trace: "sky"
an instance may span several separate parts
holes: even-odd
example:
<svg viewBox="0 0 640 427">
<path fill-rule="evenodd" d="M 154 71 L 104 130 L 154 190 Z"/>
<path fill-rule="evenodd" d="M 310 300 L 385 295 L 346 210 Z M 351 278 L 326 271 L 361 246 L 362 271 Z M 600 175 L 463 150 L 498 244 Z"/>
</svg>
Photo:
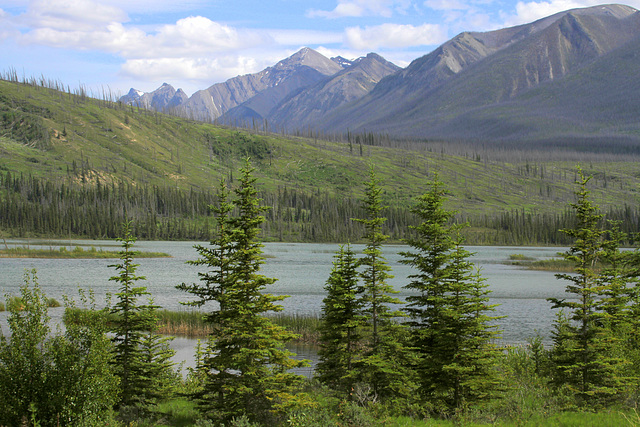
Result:
<svg viewBox="0 0 640 427">
<path fill-rule="evenodd" d="M 144 91 L 153 91 L 165 82 L 189 94 L 238 75 L 254 73 L 273 65 L 304 47 L 310 47 L 328 57 L 341 56 L 351 60 L 374 51 L 401 68 L 463 31 L 487 31 L 525 23 L 565 10 L 598 5 L 603 1 L 580 0 L 517 1 L 511 0 L 249 0 L 0 0 L 0 73 L 16 71 L 20 77 L 45 77 L 75 88 L 81 85 L 97 93 L 106 88 L 115 94 L 125 94 L 131 87 Z M 640 0 L 626 0 L 624 4 L 640 9 Z"/>
</svg>

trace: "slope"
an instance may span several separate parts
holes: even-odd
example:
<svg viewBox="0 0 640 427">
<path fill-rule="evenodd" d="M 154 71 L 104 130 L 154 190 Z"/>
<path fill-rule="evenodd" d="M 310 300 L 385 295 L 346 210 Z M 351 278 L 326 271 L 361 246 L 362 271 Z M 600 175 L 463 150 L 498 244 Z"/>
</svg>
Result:
<svg viewBox="0 0 640 427">
<path fill-rule="evenodd" d="M 383 78 L 398 71 L 398 67 L 376 54 L 370 53 L 365 57 L 361 58 L 344 70 L 330 77 L 325 78 L 317 84 L 287 98 L 279 105 L 272 109 L 267 118 L 269 122 L 281 128 L 286 129 L 304 128 L 310 124 L 322 121 L 324 116 L 333 110 L 347 103 L 360 98 L 370 92 L 377 83 Z"/>
<path fill-rule="evenodd" d="M 304 48 L 291 56 L 258 73 L 235 77 L 223 83 L 214 84 L 207 89 L 195 92 L 182 106 L 181 116 L 210 122 L 221 116 L 231 109 L 267 90 L 271 89 L 270 93 L 254 104 L 258 114 L 267 108 L 264 104 L 270 105 L 286 96 L 283 90 L 277 87 L 283 85 L 287 93 L 292 90 L 316 82 L 324 76 L 334 74 L 343 68 L 339 64 L 327 58 L 310 48 Z"/>
<path fill-rule="evenodd" d="M 449 155 L 429 144 L 401 148 L 351 144 L 253 133 L 183 119 L 124 105 L 17 82 L 0 81 L 0 173 L 36 177 L 70 188 L 95 188 L 100 185 L 115 188 L 139 188 L 154 195 L 154 188 L 171 188 L 194 200 L 199 192 L 211 192 L 221 177 L 231 181 L 246 157 L 251 157 L 264 195 L 268 200 L 281 200 L 288 190 L 291 200 L 303 196 L 317 201 L 317 207 L 288 205 L 274 206 L 273 214 L 283 221 L 290 216 L 299 220 L 312 217 L 329 232 L 340 227 L 347 227 L 355 211 L 346 211 L 336 223 L 326 220 L 345 206 L 356 206 L 362 194 L 363 177 L 372 164 L 383 182 L 383 198 L 394 218 L 388 225 L 396 232 L 407 220 L 407 211 L 411 198 L 420 194 L 430 173 L 437 171 L 450 189 L 452 207 L 461 210 L 466 218 L 489 219 L 513 210 L 529 213 L 561 213 L 572 196 L 576 162 L 582 157 L 573 157 L 564 162 L 493 161 L 490 153 L 476 151 L 464 156 Z M 594 175 L 593 188 L 595 200 L 604 206 L 635 206 L 638 183 L 636 156 L 627 156 L 628 162 L 603 162 L 594 157 L 583 159 L 586 172 Z M 0 188 L 0 200 L 4 201 L 4 190 Z"/>
<path fill-rule="evenodd" d="M 417 60 L 400 73 L 382 80 L 371 93 L 360 101 L 339 109 L 330 118 L 329 130 L 340 131 L 347 128 L 377 131 L 385 130 L 395 135 L 432 138 L 469 139 L 472 132 L 475 139 L 525 138 L 527 133 L 519 127 L 508 129 L 490 126 L 492 122 L 509 121 L 508 109 L 498 107 L 503 103 L 512 101 L 519 95 L 548 81 L 555 81 L 573 73 L 604 55 L 619 48 L 640 34 L 639 15 L 635 10 L 626 6 L 610 5 L 564 12 L 531 24 L 483 34 L 463 33 L 431 54 Z M 493 105 L 501 113 L 497 116 L 483 115 L 490 123 L 475 130 L 464 120 L 470 112 Z M 546 128 L 546 121 L 536 122 L 533 117 L 529 126 L 533 128 Z M 567 124 L 559 123 L 561 128 Z"/>
</svg>

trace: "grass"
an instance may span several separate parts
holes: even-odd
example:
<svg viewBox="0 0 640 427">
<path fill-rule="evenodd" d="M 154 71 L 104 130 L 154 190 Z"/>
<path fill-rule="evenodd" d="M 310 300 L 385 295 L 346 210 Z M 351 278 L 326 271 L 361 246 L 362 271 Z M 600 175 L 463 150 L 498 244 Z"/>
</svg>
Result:
<svg viewBox="0 0 640 427">
<path fill-rule="evenodd" d="M 192 338 L 200 338 L 205 337 L 213 332 L 211 325 L 206 324 L 204 320 L 203 313 L 198 311 L 179 311 L 161 310 L 157 312 L 159 320 L 159 327 L 158 332 L 165 335 L 180 336 Z"/>
<path fill-rule="evenodd" d="M 100 259 L 119 258 L 119 251 L 109 251 L 101 249 L 97 249 L 93 246 L 88 249 L 77 246 L 69 251 L 65 246 L 58 249 L 48 248 L 50 249 L 35 249 L 24 246 L 20 247 L 8 248 L 0 250 L 0 258 L 36 258 L 59 259 Z M 154 252 L 138 251 L 135 256 L 137 258 L 151 258 L 172 257 L 168 253 Z"/>
<path fill-rule="evenodd" d="M 204 321 L 204 313 L 196 310 L 160 310 L 156 312 L 158 319 L 158 333 L 165 335 L 178 336 L 192 338 L 203 338 L 213 333 L 213 327 Z M 318 343 L 320 318 L 316 315 L 311 315 L 307 316 L 298 314 L 294 314 L 276 313 L 268 317 L 277 325 L 285 327 L 286 329 L 299 335 L 298 339 L 294 340 L 295 343 L 313 344 Z M 76 308 L 65 311 L 65 322 L 82 318 L 73 313 L 85 310 Z M 114 315 L 107 315 L 107 322 L 109 321 L 109 317 Z"/>
<path fill-rule="evenodd" d="M 510 260 L 515 261 L 532 261 L 536 260 L 536 258 L 527 256 L 522 254 L 511 254 L 509 257 Z"/>
<path fill-rule="evenodd" d="M 25 306 L 23 301 L 21 297 L 15 296 L 11 296 L 6 300 L 6 304 L 4 303 L 0 303 L 0 313 L 8 310 L 15 310 L 20 311 L 24 310 Z M 61 307 L 61 303 L 54 298 L 47 298 L 47 307 L 52 308 Z"/>
<path fill-rule="evenodd" d="M 204 321 L 203 313 L 198 311 L 180 311 L 162 310 L 158 312 L 159 322 L 159 328 L 158 332 L 167 335 L 180 336 L 192 338 L 202 338 L 210 335 L 213 331 L 212 327 Z M 268 316 L 275 324 L 283 327 L 300 336 L 294 342 L 298 343 L 313 344 L 317 343 L 319 338 L 319 331 L 320 318 L 316 315 L 308 315 L 277 313 Z"/>
<path fill-rule="evenodd" d="M 125 182 L 177 187 L 188 191 L 192 188 L 210 189 L 212 183 L 235 172 L 249 154 L 256 169 L 255 174 L 264 190 L 273 191 L 289 187 L 312 193 L 325 191 L 341 197 L 362 196 L 362 178 L 372 163 L 383 184 L 383 201 L 391 207 L 406 205 L 413 197 L 425 192 L 425 181 L 430 173 L 437 170 L 441 179 L 447 184 L 452 209 L 464 211 L 468 215 L 493 215 L 497 212 L 516 209 L 525 212 L 562 212 L 573 197 L 576 160 L 529 162 L 521 158 L 508 163 L 483 149 L 482 160 L 475 152 L 449 153 L 427 142 L 399 147 L 366 146 L 363 153 L 351 152 L 347 143 L 239 130 L 193 121 L 39 87 L 0 81 L 0 103 L 12 109 L 16 105 L 36 113 L 44 110 L 42 121 L 51 136 L 47 149 L 37 149 L 6 137 L 0 137 L 0 151 L 3 157 L 2 170 L 73 183 L 110 185 Z M 599 161 L 585 166 L 585 172 L 597 177 L 590 183 L 595 202 L 603 206 L 634 206 L 640 177 L 636 175 L 636 161 Z"/>
</svg>

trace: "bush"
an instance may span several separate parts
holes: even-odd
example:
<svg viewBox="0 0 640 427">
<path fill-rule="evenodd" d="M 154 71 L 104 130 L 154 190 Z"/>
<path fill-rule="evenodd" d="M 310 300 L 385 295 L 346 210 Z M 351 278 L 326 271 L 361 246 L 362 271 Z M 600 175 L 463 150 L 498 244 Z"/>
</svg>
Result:
<svg viewBox="0 0 640 427">
<path fill-rule="evenodd" d="M 11 338 L 0 336 L 0 425 L 23 425 L 27 420 L 29 425 L 50 426 L 67 425 L 98 426 L 108 424 L 112 417 L 112 408 L 117 396 L 117 380 L 111 371 L 110 364 L 112 359 L 111 346 L 101 321 L 86 322 L 82 325 L 68 325 L 64 334 L 51 334 L 46 297 L 37 282 L 35 270 L 25 276 L 25 284 L 21 289 L 20 304 L 10 304 L 8 320 Z"/>
</svg>

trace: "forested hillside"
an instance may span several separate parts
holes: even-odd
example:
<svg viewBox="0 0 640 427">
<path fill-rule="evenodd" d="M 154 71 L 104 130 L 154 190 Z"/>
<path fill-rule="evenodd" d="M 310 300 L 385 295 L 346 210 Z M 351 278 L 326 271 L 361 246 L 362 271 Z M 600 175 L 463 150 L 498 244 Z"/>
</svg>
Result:
<svg viewBox="0 0 640 427">
<path fill-rule="evenodd" d="M 0 230 L 1 236 L 114 237 L 124 218 L 132 219 L 135 234 L 146 239 L 208 239 L 214 224 L 207 206 L 215 201 L 215 185 L 222 176 L 233 186 L 235 172 L 248 156 L 252 160 L 264 204 L 270 207 L 264 229 L 267 240 L 302 241 L 357 241 L 363 233 L 351 219 L 360 216 L 359 208 L 368 169 L 371 164 L 380 178 L 388 232 L 393 240 L 403 239 L 413 198 L 425 191 L 425 181 L 435 171 L 449 188 L 450 207 L 457 210 L 459 218 L 471 221 L 469 243 L 507 244 L 565 244 L 557 230 L 572 220 L 565 212 L 566 202 L 571 200 L 577 165 L 594 178 L 589 182 L 596 202 L 624 221 L 626 231 L 638 229 L 637 192 L 639 178 L 634 157 L 599 155 L 596 147 L 585 145 L 586 151 L 568 151 L 550 144 L 541 151 L 529 146 L 518 150 L 431 141 L 394 141 L 383 135 L 350 134 L 342 140 L 327 141 L 314 134 L 296 137 L 216 126 L 142 110 L 114 102 L 108 90 L 92 95 L 83 88 L 73 90 L 43 78 L 24 81 L 9 72 L 0 83 Z"/>
</svg>

